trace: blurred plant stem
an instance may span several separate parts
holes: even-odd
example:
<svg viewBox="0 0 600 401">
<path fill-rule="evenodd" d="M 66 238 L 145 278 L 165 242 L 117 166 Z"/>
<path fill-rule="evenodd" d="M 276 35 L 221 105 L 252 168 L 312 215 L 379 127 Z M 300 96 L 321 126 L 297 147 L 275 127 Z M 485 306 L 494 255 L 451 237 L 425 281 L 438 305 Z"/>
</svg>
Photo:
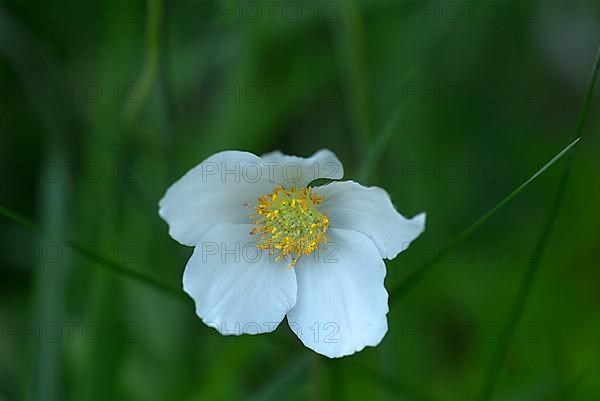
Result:
<svg viewBox="0 0 600 401">
<path fill-rule="evenodd" d="M 165 124 L 163 137 L 166 162 L 166 176 L 167 182 L 171 182 L 176 179 L 175 162 L 175 139 L 174 122 L 176 111 L 176 103 L 170 78 L 171 74 L 169 44 L 167 35 L 168 31 L 168 3 L 165 3 L 163 10 L 163 20 L 161 32 L 159 66 L 159 82 L 162 95 L 163 106 L 165 118 Z"/>
<path fill-rule="evenodd" d="M 35 320 L 39 325 L 54 324 L 61 324 L 65 310 L 65 294 L 67 286 L 68 265 L 61 263 L 54 263 L 46 258 L 41 258 L 37 267 L 35 290 L 36 297 L 35 306 Z M 61 387 L 63 367 L 63 357 L 62 346 L 60 342 L 42 340 L 38 342 L 33 383 L 33 400 L 48 401 L 63 399 L 63 391 Z M 56 182 L 51 182 L 40 180 L 40 212 L 44 231 L 53 231 L 63 237 L 68 226 L 67 209 L 69 202 L 70 186 L 67 179 Z M 50 138 L 46 158 L 49 163 L 57 163 L 64 166 L 68 161 L 63 145 L 59 138 Z M 40 244 L 45 243 L 48 239 L 41 235 L 37 237 Z"/>
<path fill-rule="evenodd" d="M 334 27 L 334 35 L 339 68 L 343 79 L 342 92 L 348 105 L 348 113 L 351 124 L 351 129 L 355 139 L 355 146 L 360 154 L 370 147 L 373 133 L 370 109 L 368 74 L 364 26 L 355 0 L 339 0 L 340 20 Z"/>
<path fill-rule="evenodd" d="M 559 213 L 561 204 L 565 194 L 568 181 L 573 164 L 574 156 L 572 152 L 567 158 L 561 179 L 550 209 L 543 226 L 530 263 L 525 273 L 512 307 L 508 318 L 503 327 L 506 332 L 513 332 L 523 314 L 528 298 L 537 276 L 542 259 L 555 226 L 556 219 Z M 481 400 L 486 401 L 491 398 L 506 356 L 510 339 L 510 336 L 502 336 L 497 345 L 490 363 L 486 372 L 485 381 L 482 392 Z M 600 47 L 599 47 L 585 96 L 583 106 L 573 137 L 579 140 L 582 136 L 585 124 L 588 116 L 600 66 Z"/>
<path fill-rule="evenodd" d="M 161 35 L 163 14 L 162 16 L 163 7 L 162 0 L 147 0 L 147 15 L 146 38 L 146 59 L 138 83 L 139 90 L 137 102 L 126 103 L 125 114 L 125 119 L 128 127 L 134 121 L 136 116 L 156 81 L 160 66 Z"/>
<path fill-rule="evenodd" d="M 18 73 L 22 85 L 32 87 L 40 80 L 48 82 L 56 79 L 51 66 L 36 38 L 15 18 L 4 9 L 0 8 L 3 20 L 0 26 L 0 54 L 5 57 Z M 37 263 L 35 275 L 33 320 L 39 326 L 62 321 L 65 308 L 65 291 L 68 278 L 68 266 L 42 257 Z M 38 206 L 42 221 L 42 228 L 38 228 L 26 219 L 16 213 L 8 211 L 7 217 L 15 217 L 16 221 L 33 230 L 39 247 L 49 238 L 44 235 L 44 231 L 52 231 L 64 236 L 68 226 L 68 218 L 67 211 L 71 190 L 69 180 L 60 180 L 56 182 L 40 179 Z M 51 401 L 63 399 L 62 381 L 63 365 L 61 342 L 41 340 L 36 342 L 32 379 L 31 383 L 31 400 Z M 65 119 L 64 113 L 59 113 L 60 105 L 31 101 L 30 105 L 46 131 L 45 162 L 60 165 L 67 165 L 69 159 L 66 145 L 66 130 L 63 123 Z M 0 209 L 1 213 L 6 209 Z"/>
<path fill-rule="evenodd" d="M 330 368 L 327 363 L 321 355 L 314 353 L 311 355 L 312 389 L 312 401 L 324 401 L 332 399 L 333 392 L 332 373 Z"/>
<path fill-rule="evenodd" d="M 170 72 L 167 31 L 167 17 L 168 3 L 163 3 L 163 0 L 147 0 L 146 37 L 146 58 L 138 82 L 139 91 L 137 101 L 125 104 L 124 112 L 125 126 L 131 130 L 141 110 L 157 83 L 160 94 L 159 100 L 161 104 L 164 117 L 163 140 L 166 162 L 166 178 L 169 183 L 175 178 L 174 155 L 175 145 L 174 141 L 173 120 L 175 112 L 175 102 L 169 77 Z"/>
</svg>

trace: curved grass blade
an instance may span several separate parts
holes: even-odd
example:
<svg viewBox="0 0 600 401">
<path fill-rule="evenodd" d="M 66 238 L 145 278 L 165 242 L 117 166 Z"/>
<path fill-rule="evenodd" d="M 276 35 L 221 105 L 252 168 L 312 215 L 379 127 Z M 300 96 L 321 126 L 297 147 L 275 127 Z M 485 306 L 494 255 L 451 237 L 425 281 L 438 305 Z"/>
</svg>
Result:
<svg viewBox="0 0 600 401">
<path fill-rule="evenodd" d="M 161 37 L 161 31 L 163 28 L 163 4 L 162 0 L 149 0 L 147 11 L 146 42 L 146 60 L 139 78 L 138 101 L 127 103 L 127 107 L 125 111 L 126 121 L 131 123 L 142 105 L 156 81 L 158 75 L 160 63 Z"/>
<path fill-rule="evenodd" d="M 438 262 L 455 246 L 461 243 L 473 233 L 480 226 L 488 220 L 507 204 L 527 187 L 532 182 L 564 156 L 578 143 L 580 139 L 576 138 L 528 179 L 495 206 L 464 230 L 451 241 L 436 255 L 421 266 L 395 288 L 390 291 L 389 303 L 391 307 L 421 281 L 432 267 Z"/>
<path fill-rule="evenodd" d="M 511 310 L 510 314 L 504 327 L 508 330 L 513 330 L 520 320 L 541 263 L 542 258 L 549 242 L 566 188 L 574 157 L 570 156 L 564 170 L 550 210 L 544 224 L 530 263 L 524 277 Z M 481 396 L 482 401 L 489 400 L 493 392 L 505 359 L 509 343 L 508 336 L 504 336 L 498 343 L 487 371 L 484 385 Z M 599 47 L 588 87 L 586 91 L 583 108 L 578 121 L 574 136 L 579 139 L 582 134 L 589 111 L 600 65 L 600 47 Z"/>
<path fill-rule="evenodd" d="M 102 266 L 119 275 L 132 279 L 160 290 L 179 299 L 188 301 L 189 299 L 185 294 L 178 289 L 170 286 L 158 279 L 143 273 L 134 270 L 113 260 L 107 258 L 75 241 L 64 242 L 80 255 Z M 1 206 L 0 207 L 0 214 L 18 224 L 29 229 L 37 234 L 49 237 L 55 237 L 49 233 L 45 232 L 40 227 L 30 220 L 16 212 Z"/>
</svg>

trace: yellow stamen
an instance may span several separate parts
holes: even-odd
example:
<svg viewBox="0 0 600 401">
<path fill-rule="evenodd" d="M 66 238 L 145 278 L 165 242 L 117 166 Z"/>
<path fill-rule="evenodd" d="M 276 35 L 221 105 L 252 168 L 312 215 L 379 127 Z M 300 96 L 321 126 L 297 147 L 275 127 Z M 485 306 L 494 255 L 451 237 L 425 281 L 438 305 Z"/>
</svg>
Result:
<svg viewBox="0 0 600 401">
<path fill-rule="evenodd" d="M 275 260 L 290 258 L 289 268 L 293 268 L 302 255 L 308 255 L 319 248 L 319 244 L 327 242 L 326 233 L 329 223 L 327 216 L 318 211 L 316 206 L 323 201 L 326 197 L 316 195 L 311 188 L 302 188 L 298 189 L 294 187 L 287 189 L 279 185 L 269 194 L 264 195 L 258 198 L 258 204 L 254 208 L 256 215 L 249 216 L 256 226 L 250 234 L 256 235 L 257 246 L 261 249 L 268 249 L 271 255 L 275 255 L 274 250 L 279 250 Z"/>
</svg>

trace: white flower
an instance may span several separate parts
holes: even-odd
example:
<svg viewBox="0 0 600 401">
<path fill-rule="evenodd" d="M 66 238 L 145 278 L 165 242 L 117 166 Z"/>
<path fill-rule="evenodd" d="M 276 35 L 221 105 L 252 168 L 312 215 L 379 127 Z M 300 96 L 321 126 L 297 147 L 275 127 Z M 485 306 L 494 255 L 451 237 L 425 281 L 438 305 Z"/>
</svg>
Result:
<svg viewBox="0 0 600 401">
<path fill-rule="evenodd" d="M 182 244 L 196 247 L 184 271 L 183 288 L 195 301 L 197 316 L 223 334 L 255 334 L 273 331 L 286 315 L 291 329 L 307 347 L 329 357 L 341 357 L 378 344 L 387 330 L 388 295 L 383 283 L 386 271 L 383 259 L 393 259 L 424 231 L 425 214 L 406 219 L 396 211 L 387 193 L 382 188 L 362 186 L 354 181 L 337 181 L 309 189 L 308 184 L 317 178 L 342 179 L 343 166 L 330 150 L 322 150 L 307 158 L 288 156 L 276 151 L 259 157 L 248 152 L 226 151 L 213 155 L 189 171 L 168 189 L 160 204 L 159 214 L 169 225 L 169 234 Z"/>
</svg>

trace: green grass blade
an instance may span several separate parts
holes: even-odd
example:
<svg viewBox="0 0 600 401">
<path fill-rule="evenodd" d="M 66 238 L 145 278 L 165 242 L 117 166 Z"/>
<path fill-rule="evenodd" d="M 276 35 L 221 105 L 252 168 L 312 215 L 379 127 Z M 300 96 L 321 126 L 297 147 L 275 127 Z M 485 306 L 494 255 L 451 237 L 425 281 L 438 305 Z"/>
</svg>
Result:
<svg viewBox="0 0 600 401">
<path fill-rule="evenodd" d="M 551 207 L 544 224 L 530 263 L 524 277 L 511 310 L 510 314 L 504 327 L 509 331 L 514 329 L 520 320 L 540 266 L 542 258 L 549 242 L 566 188 L 572 165 L 573 157 L 570 157 L 563 173 Z M 503 337 L 498 343 L 487 371 L 481 397 L 482 401 L 489 400 L 493 392 L 505 359 L 509 343 L 508 335 Z M 580 139 L 587 119 L 600 65 L 600 46 L 598 52 L 584 100 L 583 108 L 578 121 L 574 136 Z"/>
<path fill-rule="evenodd" d="M 181 291 L 164 283 L 160 280 L 149 275 L 133 270 L 127 266 L 105 257 L 94 250 L 89 249 L 74 240 L 64 242 L 80 255 L 117 274 L 134 280 L 140 283 L 151 286 L 177 298 L 188 301 L 190 299 Z M 29 229 L 38 234 L 44 235 L 48 237 L 56 237 L 46 232 L 30 220 L 16 212 L 1 206 L 0 207 L 0 214 L 18 224 Z"/>
<path fill-rule="evenodd" d="M 359 169 L 357 176 L 357 180 L 362 183 L 366 183 L 371 176 L 379 159 L 380 159 L 384 151 L 392 137 L 403 114 L 404 108 L 405 110 L 404 104 L 401 104 L 390 117 L 386 123 L 381 133 L 372 144 L 364 160 Z"/>
<path fill-rule="evenodd" d="M 453 247 L 461 243 L 473 233 L 478 228 L 488 220 L 513 199 L 520 193 L 530 184 L 564 156 L 579 142 L 579 138 L 576 138 L 529 178 L 495 206 L 464 230 L 451 241 L 436 255 L 422 265 L 395 288 L 390 291 L 389 303 L 391 307 L 400 299 L 420 282 L 435 264 L 441 260 Z"/>
<path fill-rule="evenodd" d="M 377 138 L 367 153 L 364 161 L 361 165 L 357 175 L 358 182 L 367 182 L 373 173 L 374 169 L 391 139 L 402 116 L 404 109 L 403 105 L 402 105 L 396 109 L 385 125 L 382 132 Z"/>
<path fill-rule="evenodd" d="M 357 180 L 362 183 L 367 183 L 371 177 L 376 166 L 383 154 L 391 139 L 396 131 L 397 127 L 403 116 L 406 108 L 406 103 L 402 102 L 396 106 L 395 110 L 387 120 L 383 128 L 370 147 L 366 155 L 359 168 L 357 175 Z M 408 82 L 412 81 L 416 73 L 416 68 L 411 68 L 403 81 Z"/>
<path fill-rule="evenodd" d="M 68 244 L 79 254 L 92 261 L 111 270 L 111 271 L 120 275 L 137 281 L 144 284 L 149 285 L 186 300 L 190 299 L 183 293 L 179 290 L 164 283 L 158 279 L 130 268 L 113 260 L 107 258 L 94 251 L 92 251 L 84 246 L 77 242 L 69 242 Z"/>
<path fill-rule="evenodd" d="M 1 215 L 26 228 L 35 233 L 40 235 L 45 234 L 42 229 L 30 220 L 15 212 L 4 207 L 0 205 L 0 215 Z"/>
<path fill-rule="evenodd" d="M 307 370 L 310 360 L 310 353 L 306 353 L 298 358 L 268 382 L 264 387 L 259 390 L 259 392 L 249 397 L 247 401 L 260 401 L 281 399 L 281 394 L 285 393 L 286 389 L 297 377 Z"/>
<path fill-rule="evenodd" d="M 33 292 L 34 318 L 44 324 L 51 322 L 63 321 L 67 308 L 65 290 L 69 275 L 69 270 L 67 266 L 50 262 L 47 258 L 41 258 L 36 261 L 36 267 L 33 275 L 34 283 Z M 32 401 L 60 401 L 65 391 L 63 384 L 63 371 L 65 367 L 65 357 L 60 343 L 52 341 L 38 341 L 35 348 L 34 367 L 32 378 Z M 65 231 L 69 221 L 66 204 L 71 192 L 71 184 L 65 180 L 52 184 L 45 180 L 39 180 L 39 207 L 42 212 L 40 226 L 47 230 L 61 234 Z M 54 136 L 48 138 L 48 145 L 44 153 L 45 160 L 55 160 L 60 164 L 67 163 L 68 153 L 65 149 L 60 137 Z M 43 235 L 37 234 L 40 240 L 44 239 Z"/>
<path fill-rule="evenodd" d="M 581 137 L 591 106 L 591 102 L 593 97 L 594 89 L 596 85 L 598 74 L 600 67 L 600 47 L 599 47 L 593 69 L 591 75 L 589 84 L 587 88 L 582 111 L 578 121 L 576 130 L 573 137 Z"/>
</svg>

